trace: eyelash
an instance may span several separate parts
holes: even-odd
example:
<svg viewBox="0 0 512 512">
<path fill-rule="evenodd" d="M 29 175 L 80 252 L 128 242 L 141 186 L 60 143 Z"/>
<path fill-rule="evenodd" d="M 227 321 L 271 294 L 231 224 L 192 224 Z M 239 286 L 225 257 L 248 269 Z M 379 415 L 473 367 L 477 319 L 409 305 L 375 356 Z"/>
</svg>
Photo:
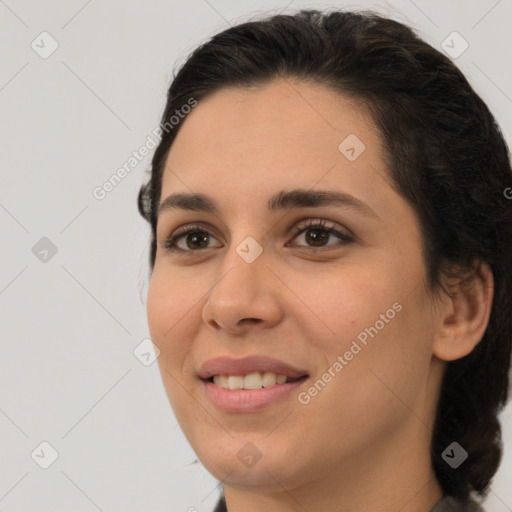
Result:
<svg viewBox="0 0 512 512">
<path fill-rule="evenodd" d="M 200 252 L 202 249 L 193 250 L 189 249 L 187 250 L 181 249 L 175 246 L 177 240 L 190 234 L 205 234 L 211 236 L 210 233 L 199 225 L 190 224 L 185 226 L 176 233 L 168 236 L 164 243 L 164 248 L 170 251 L 184 253 L 189 255 Z M 324 231 L 329 235 L 334 235 L 344 242 L 342 245 L 348 244 L 354 241 L 352 237 L 339 231 L 333 226 L 329 227 L 325 227 L 326 221 L 322 220 L 316 221 L 311 220 L 305 225 L 300 225 L 295 227 L 294 235 L 294 239 L 306 231 L 316 229 Z M 313 252 L 318 252 L 326 250 L 325 248 L 330 246 L 317 247 L 311 246 L 298 246 L 301 247 L 306 247 Z"/>
</svg>

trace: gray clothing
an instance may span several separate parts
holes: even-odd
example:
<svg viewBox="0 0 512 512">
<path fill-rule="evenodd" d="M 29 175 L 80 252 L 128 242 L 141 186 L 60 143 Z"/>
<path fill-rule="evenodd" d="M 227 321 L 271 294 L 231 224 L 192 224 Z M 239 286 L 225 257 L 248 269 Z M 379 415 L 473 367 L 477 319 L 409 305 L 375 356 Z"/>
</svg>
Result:
<svg viewBox="0 0 512 512">
<path fill-rule="evenodd" d="M 444 496 L 431 510 L 430 512 L 485 512 L 481 505 L 471 499 L 466 502 L 462 502 L 458 500 L 451 496 Z"/>
<path fill-rule="evenodd" d="M 445 496 L 428 512 L 486 512 L 477 502 L 470 500 L 463 502 L 458 500 L 451 496 Z M 227 510 L 224 497 L 221 497 L 218 502 L 214 511 L 215 512 L 227 512 Z"/>
</svg>

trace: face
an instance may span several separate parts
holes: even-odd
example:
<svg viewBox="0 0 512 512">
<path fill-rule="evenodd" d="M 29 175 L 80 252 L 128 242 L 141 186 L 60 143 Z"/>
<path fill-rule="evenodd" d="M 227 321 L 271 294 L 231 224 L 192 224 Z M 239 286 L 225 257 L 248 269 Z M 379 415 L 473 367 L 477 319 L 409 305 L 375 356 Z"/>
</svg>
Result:
<svg viewBox="0 0 512 512">
<path fill-rule="evenodd" d="M 372 461 L 385 460 L 398 445 L 427 450 L 428 423 L 437 399 L 438 381 L 433 377 L 432 348 L 437 318 L 426 289 L 420 229 L 413 209 L 392 187 L 378 130 L 362 105 L 324 86 L 289 80 L 277 80 L 260 88 L 224 88 L 200 103 L 187 116 L 170 151 L 163 176 L 161 204 L 174 193 L 206 195 L 217 211 L 167 201 L 159 216 L 157 227 L 158 249 L 148 292 L 147 313 L 152 340 L 162 352 L 158 360 L 166 391 L 180 426 L 205 467 L 218 479 L 233 487 L 290 488 L 363 470 Z M 302 380 L 254 390 L 227 390 L 198 376 L 206 361 L 223 356 L 237 360 L 253 355 L 274 358 L 300 371 Z M 240 376 L 271 368 L 265 360 L 256 368 L 212 369 L 212 373 Z M 286 200 L 268 202 L 278 194 Z M 235 387 L 240 381 L 236 377 L 229 381 Z M 285 195 L 299 189 L 303 194 Z"/>
</svg>

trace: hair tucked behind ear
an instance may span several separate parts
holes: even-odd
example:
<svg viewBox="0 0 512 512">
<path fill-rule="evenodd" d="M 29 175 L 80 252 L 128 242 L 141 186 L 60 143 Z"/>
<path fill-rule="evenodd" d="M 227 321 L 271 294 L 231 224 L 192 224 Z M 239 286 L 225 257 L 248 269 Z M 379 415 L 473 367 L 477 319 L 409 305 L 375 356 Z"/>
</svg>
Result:
<svg viewBox="0 0 512 512">
<path fill-rule="evenodd" d="M 493 308 L 485 335 L 472 353 L 447 365 L 437 412 L 431 447 L 432 465 L 445 494 L 466 500 L 472 491 L 484 496 L 499 465 L 502 451 L 500 426 L 497 416 L 507 400 L 512 339 L 512 201 L 506 199 L 504 191 L 512 188 L 512 176 L 507 148 L 499 128 L 488 108 L 455 65 L 445 56 L 417 37 L 411 29 L 398 22 L 367 12 L 333 12 L 325 14 L 312 10 L 244 23 L 221 32 L 196 49 L 177 73 L 169 89 L 161 126 L 191 97 L 199 101 L 225 86 L 257 86 L 280 77 L 292 77 L 325 84 L 334 90 L 359 100 L 369 107 L 385 146 L 392 183 L 416 211 L 422 227 L 424 258 L 431 290 L 439 290 L 448 268 L 469 269 L 475 260 L 489 264 L 495 281 Z M 138 209 L 151 225 L 152 233 L 150 264 L 153 269 L 156 252 L 155 231 L 164 162 L 175 137 L 185 120 L 175 128 L 165 132 L 153 158 L 150 181 L 140 189 Z M 469 458 L 456 469 L 451 468 L 440 456 L 454 440 L 469 453 Z"/>
</svg>

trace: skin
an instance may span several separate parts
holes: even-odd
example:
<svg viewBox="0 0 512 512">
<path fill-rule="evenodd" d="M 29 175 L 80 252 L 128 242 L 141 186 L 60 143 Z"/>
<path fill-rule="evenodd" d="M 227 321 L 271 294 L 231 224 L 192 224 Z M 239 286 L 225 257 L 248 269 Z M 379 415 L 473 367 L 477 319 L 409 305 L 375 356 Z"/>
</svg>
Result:
<svg viewBox="0 0 512 512">
<path fill-rule="evenodd" d="M 385 154 L 378 131 L 362 105 L 322 85 L 281 78 L 258 88 L 224 88 L 199 103 L 186 118 L 168 155 L 163 179 L 161 200 L 176 192 L 207 194 L 219 204 L 220 214 L 173 210 L 160 213 L 157 226 L 158 250 L 148 292 L 147 311 L 152 340 L 160 349 L 159 365 L 166 391 L 181 428 L 206 469 L 223 484 L 228 510 L 239 512 L 266 510 L 428 512 L 443 495 L 432 471 L 429 450 L 434 414 L 446 362 L 470 353 L 486 331 L 492 299 L 492 276 L 486 265 L 470 284 L 450 297 L 440 293 L 433 296 L 427 288 L 419 224 L 412 206 L 395 191 L 388 173 Z M 299 402 L 296 395 L 256 413 L 228 413 L 218 410 L 206 397 L 196 373 L 204 362 L 216 356 L 266 354 L 307 370 L 311 378 L 298 391 L 306 391 L 349 347 L 358 334 L 374 324 L 396 302 L 403 307 L 306 406 Z M 266 208 L 266 198 L 280 190 L 297 188 L 346 192 L 365 202 L 376 214 L 369 217 L 353 209 L 335 206 L 310 207 L 270 213 Z M 205 249 L 187 245 L 185 235 L 178 244 L 190 253 L 176 253 L 164 248 L 165 238 L 188 222 L 200 223 L 211 235 Z M 331 234 L 316 253 L 307 231 L 296 237 L 292 229 L 321 218 L 354 238 L 347 244 Z M 348 160 L 337 147 L 350 134 L 355 134 L 367 147 L 355 161 Z M 264 250 L 250 265 L 235 250 L 250 235 Z M 261 452 L 261 459 L 248 469 L 236 454 L 249 441 Z"/>
</svg>

